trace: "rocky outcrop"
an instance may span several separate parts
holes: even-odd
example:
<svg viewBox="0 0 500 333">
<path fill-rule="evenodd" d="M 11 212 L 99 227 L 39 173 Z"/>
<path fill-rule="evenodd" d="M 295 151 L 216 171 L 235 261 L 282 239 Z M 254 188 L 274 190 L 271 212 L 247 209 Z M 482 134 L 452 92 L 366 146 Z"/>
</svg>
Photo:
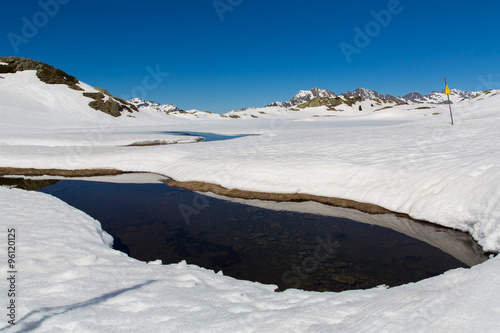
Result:
<svg viewBox="0 0 500 333">
<path fill-rule="evenodd" d="M 101 92 L 87 92 L 83 93 L 83 96 L 94 99 L 89 104 L 90 107 L 96 110 L 101 111 L 114 117 L 120 117 L 122 111 L 126 110 L 131 113 L 138 110 L 136 106 L 120 98 L 115 97 L 110 94 L 107 90 L 97 88 L 95 89 Z"/>
<path fill-rule="evenodd" d="M 275 102 L 266 106 L 269 107 L 275 106 L 288 108 L 300 105 L 311 101 L 316 98 L 336 98 L 337 96 L 336 94 L 329 90 L 320 89 L 314 88 L 310 90 L 302 90 L 297 94 L 289 101 L 285 102 Z"/>
<path fill-rule="evenodd" d="M 41 62 L 26 58 L 10 57 L 0 57 L 0 61 L 8 65 L 0 65 L 0 73 L 15 73 L 19 71 L 36 70 L 37 77 L 43 82 L 47 84 L 64 84 L 74 90 L 83 91 L 83 89 L 77 85 L 80 82 L 75 77 L 70 75 L 59 69 Z"/>
</svg>

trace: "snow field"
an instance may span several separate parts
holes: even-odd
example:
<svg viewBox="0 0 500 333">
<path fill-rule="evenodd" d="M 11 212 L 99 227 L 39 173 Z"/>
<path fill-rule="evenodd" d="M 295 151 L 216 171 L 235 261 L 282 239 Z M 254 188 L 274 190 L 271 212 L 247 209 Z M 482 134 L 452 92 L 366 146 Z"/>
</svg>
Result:
<svg viewBox="0 0 500 333">
<path fill-rule="evenodd" d="M 245 190 L 286 193 L 306 193 L 368 202 L 421 219 L 469 232 L 485 250 L 500 251 L 500 145 L 498 130 L 500 96 L 497 91 L 453 105 L 456 125 L 449 126 L 448 105 L 432 106 L 432 110 L 403 106 L 359 115 L 347 112 L 339 117 L 305 117 L 306 112 L 316 113 L 321 110 L 305 110 L 305 113 L 266 108 L 267 116 L 257 119 L 227 119 L 223 118 L 189 119 L 146 110 L 116 119 L 88 107 L 89 99 L 66 87 L 44 85 L 31 71 L 4 75 L 0 83 L 0 167 L 81 169 L 86 168 L 115 168 L 127 171 L 146 171 L 159 173 L 181 181 L 202 181 Z M 473 331 L 496 332 L 500 323 L 500 259 L 496 257 L 470 269 L 456 269 L 434 278 L 391 289 L 379 288 L 338 293 L 316 293 L 288 290 L 283 293 L 273 293 L 274 287 L 232 279 L 185 263 L 164 266 L 139 262 L 109 248 L 110 238 L 92 218 L 47 195 L 0 188 L 0 212 L 2 228 L 14 227 L 18 231 L 19 273 L 18 324 L 8 331 L 67 332 L 130 332 L 134 331 L 165 332 L 226 331 L 259 332 L 274 331 L 417 332 Z M 225 141 L 162 146 L 122 147 L 137 141 L 179 139 L 161 133 L 172 130 L 260 135 Z M 6 246 L 1 246 L 0 256 L 6 258 Z M 87 92 L 95 89 L 82 83 Z"/>
</svg>

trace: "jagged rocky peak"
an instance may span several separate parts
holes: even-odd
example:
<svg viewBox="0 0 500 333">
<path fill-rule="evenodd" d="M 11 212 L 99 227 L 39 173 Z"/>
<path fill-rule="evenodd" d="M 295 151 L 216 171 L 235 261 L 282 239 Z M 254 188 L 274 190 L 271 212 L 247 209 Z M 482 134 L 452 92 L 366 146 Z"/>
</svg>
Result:
<svg viewBox="0 0 500 333">
<path fill-rule="evenodd" d="M 134 105 L 138 108 L 144 108 L 154 110 L 159 112 L 180 111 L 180 108 L 175 105 L 171 104 L 161 104 L 153 101 L 145 100 L 144 100 L 140 98 L 133 98 L 129 100 L 129 102 Z"/>
<path fill-rule="evenodd" d="M 373 90 L 369 89 L 361 88 L 357 88 L 359 89 L 354 90 L 354 92 L 348 91 L 342 95 L 352 97 L 356 96 L 361 98 L 364 99 L 373 99 L 377 98 L 380 99 L 384 99 L 383 95 Z"/>
<path fill-rule="evenodd" d="M 440 92 L 434 91 L 426 95 L 423 95 L 417 92 L 413 92 L 408 94 L 401 98 L 402 99 L 409 103 L 423 103 L 444 104 L 448 104 L 448 97 L 445 93 L 445 90 Z M 451 103 L 456 103 L 462 101 L 460 100 L 471 98 L 476 96 L 478 92 L 472 92 L 462 91 L 458 89 L 452 89 L 451 92 L 450 99 Z"/>
<path fill-rule="evenodd" d="M 314 88 L 310 90 L 302 90 L 297 93 L 290 101 L 286 102 L 275 102 L 271 104 L 267 105 L 268 107 L 275 106 L 288 108 L 296 106 L 310 101 L 316 98 L 321 97 L 334 98 L 338 96 L 331 91 L 317 88 Z"/>
<path fill-rule="evenodd" d="M 384 99 L 389 100 L 400 101 L 399 99 L 394 96 L 390 94 L 386 94 L 384 98 Z"/>
<path fill-rule="evenodd" d="M 421 94 L 417 92 L 413 92 L 406 94 L 407 95 L 403 96 L 404 101 L 415 102 L 424 100 L 424 96 Z"/>
<path fill-rule="evenodd" d="M 452 89 L 451 92 L 451 96 L 454 96 L 460 98 L 471 98 L 476 96 L 477 94 L 477 92 L 472 92 L 464 91 L 457 89 Z M 437 96 L 442 97 L 445 93 L 445 89 L 444 89 L 440 92 L 434 91 L 427 95 L 425 96 L 431 98 L 435 96 Z"/>
<path fill-rule="evenodd" d="M 271 103 L 266 106 L 267 107 L 284 107 L 284 103 L 282 102 L 277 101 L 272 103 Z"/>
<path fill-rule="evenodd" d="M 303 90 L 299 91 L 299 93 L 292 98 L 292 100 L 297 99 L 307 99 L 311 100 L 315 98 L 320 97 L 335 98 L 337 95 L 331 91 L 317 88 L 314 88 L 310 90 Z"/>
</svg>

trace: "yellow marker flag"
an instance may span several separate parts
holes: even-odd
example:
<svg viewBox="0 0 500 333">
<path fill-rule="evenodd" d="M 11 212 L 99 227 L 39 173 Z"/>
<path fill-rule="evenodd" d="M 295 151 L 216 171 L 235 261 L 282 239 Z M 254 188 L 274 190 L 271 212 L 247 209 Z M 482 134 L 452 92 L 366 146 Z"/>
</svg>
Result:
<svg viewBox="0 0 500 333">
<path fill-rule="evenodd" d="M 445 94 L 450 95 L 451 95 L 451 92 L 448 85 L 446 84 Z"/>
</svg>

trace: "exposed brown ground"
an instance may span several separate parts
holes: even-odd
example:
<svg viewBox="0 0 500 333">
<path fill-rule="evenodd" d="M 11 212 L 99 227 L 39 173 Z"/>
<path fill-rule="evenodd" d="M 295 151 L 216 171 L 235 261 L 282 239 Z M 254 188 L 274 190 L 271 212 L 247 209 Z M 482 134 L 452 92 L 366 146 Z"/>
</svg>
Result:
<svg viewBox="0 0 500 333">
<path fill-rule="evenodd" d="M 381 214 L 390 213 L 391 211 L 379 206 L 367 203 L 356 202 L 352 200 L 328 197 L 299 193 L 272 193 L 249 191 L 234 189 L 228 189 L 218 185 L 209 183 L 192 181 L 185 182 L 181 182 L 171 179 L 163 181 L 168 185 L 173 187 L 177 187 L 193 191 L 206 192 L 210 192 L 229 197 L 247 199 L 255 199 L 282 202 L 297 202 L 312 201 L 324 204 L 338 207 L 355 209 L 370 214 Z"/>
<path fill-rule="evenodd" d="M 37 191 L 49 186 L 56 184 L 60 181 L 58 180 L 45 179 L 43 180 L 36 180 L 24 178 L 16 178 L 10 177 L 8 178 L 0 177 L 0 186 L 11 186 L 16 188 L 21 189 L 32 191 Z"/>
<path fill-rule="evenodd" d="M 152 146 L 167 145 L 178 144 L 175 142 L 171 143 L 135 143 L 123 146 L 124 147 L 141 147 Z"/>
<path fill-rule="evenodd" d="M 9 175 L 39 176 L 47 175 L 48 176 L 76 177 L 83 177 L 102 176 L 117 175 L 125 173 L 119 170 L 113 169 L 81 169 L 77 170 L 55 169 L 42 169 L 26 168 L 22 168 L 0 167 L 0 176 Z"/>
</svg>

